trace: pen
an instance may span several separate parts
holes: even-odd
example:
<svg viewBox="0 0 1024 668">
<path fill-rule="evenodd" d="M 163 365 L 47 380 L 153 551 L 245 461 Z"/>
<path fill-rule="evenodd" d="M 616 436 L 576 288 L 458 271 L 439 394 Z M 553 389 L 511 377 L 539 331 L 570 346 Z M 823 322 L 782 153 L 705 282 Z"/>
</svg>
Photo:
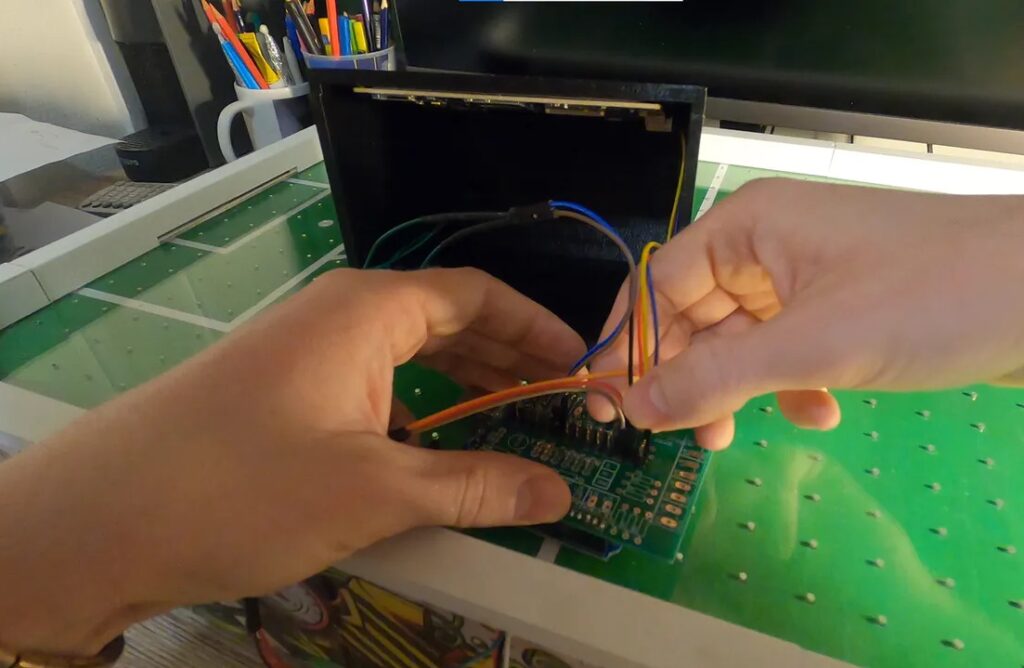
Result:
<svg viewBox="0 0 1024 668">
<path fill-rule="evenodd" d="M 371 32 L 372 14 L 370 10 L 370 4 L 369 0 L 362 0 L 363 12 L 364 28 L 366 31 L 366 45 L 368 49 L 374 44 L 373 33 Z"/>
<path fill-rule="evenodd" d="M 373 39 L 370 43 L 370 51 L 379 51 L 381 47 L 381 4 L 378 0 L 374 0 L 374 11 L 370 16 L 370 24 L 373 28 Z"/>
<path fill-rule="evenodd" d="M 245 31 L 245 25 L 241 9 L 240 0 L 232 0 L 233 13 L 236 19 L 236 21 L 239 27 L 239 31 Z M 224 16 L 229 16 L 229 13 Z"/>
<path fill-rule="evenodd" d="M 291 43 L 294 54 L 302 54 L 302 48 L 301 43 L 296 26 L 290 14 L 286 13 L 285 16 L 285 25 L 288 41 Z"/>
<path fill-rule="evenodd" d="M 385 49 L 389 48 L 389 32 L 390 24 L 389 15 L 388 0 L 382 0 L 381 7 L 381 26 L 380 49 Z"/>
<path fill-rule="evenodd" d="M 286 7 L 289 12 L 304 43 L 308 52 L 314 55 L 324 55 L 322 43 L 314 30 L 301 6 L 298 4 L 298 0 L 286 0 Z"/>
</svg>

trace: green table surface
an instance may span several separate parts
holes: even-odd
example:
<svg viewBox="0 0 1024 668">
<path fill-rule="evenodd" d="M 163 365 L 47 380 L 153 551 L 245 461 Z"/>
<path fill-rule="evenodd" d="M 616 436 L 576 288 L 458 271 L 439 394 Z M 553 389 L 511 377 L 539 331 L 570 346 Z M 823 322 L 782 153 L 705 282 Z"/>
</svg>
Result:
<svg viewBox="0 0 1024 668">
<path fill-rule="evenodd" d="M 772 398 L 755 399 L 739 413 L 735 446 L 713 457 L 678 563 L 668 565 L 629 549 L 605 563 L 564 548 L 556 556 L 556 564 L 797 643 L 809 649 L 860 665 L 1021 667 L 1024 658 L 1024 391 L 979 386 L 934 393 L 840 393 L 844 422 L 832 433 L 797 431 L 781 417 Z M 0 380 L 84 408 L 91 408 L 161 373 L 219 339 L 228 329 L 304 286 L 318 274 L 346 263 L 325 172 L 321 164 L 296 176 L 303 181 L 276 184 L 0 332 Z M 444 404 L 455 397 L 454 387 L 428 373 L 412 368 L 399 371 L 396 392 L 418 413 Z M 479 532 L 480 538 L 535 555 L 541 539 L 520 529 Z M 750 179 L 775 173 L 729 166 L 716 197 L 722 198 Z M 694 209 L 700 208 L 718 165 L 700 163 Z"/>
</svg>

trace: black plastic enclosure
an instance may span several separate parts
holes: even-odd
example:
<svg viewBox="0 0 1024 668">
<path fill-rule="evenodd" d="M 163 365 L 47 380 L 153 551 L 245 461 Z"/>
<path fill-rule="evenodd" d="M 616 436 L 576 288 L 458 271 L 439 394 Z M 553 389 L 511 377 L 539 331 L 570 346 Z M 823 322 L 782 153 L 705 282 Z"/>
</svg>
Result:
<svg viewBox="0 0 1024 668">
<path fill-rule="evenodd" d="M 677 231 L 690 222 L 706 91 L 695 86 L 427 72 L 311 70 L 311 100 L 350 265 L 363 266 L 369 248 L 382 234 L 405 221 L 427 214 L 467 211 L 496 211 L 551 200 L 573 201 L 599 213 L 624 237 L 636 256 L 646 241 L 665 239 L 682 164 L 683 186 L 675 224 Z M 626 264 L 613 244 L 587 226 L 559 219 L 468 236 L 446 250 L 436 263 L 445 266 L 474 266 L 491 273 L 552 310 L 593 344 L 626 273 Z M 422 232 L 414 230 L 383 244 L 374 264 L 415 241 Z M 417 268 L 429 245 L 395 264 L 395 268 Z"/>
</svg>

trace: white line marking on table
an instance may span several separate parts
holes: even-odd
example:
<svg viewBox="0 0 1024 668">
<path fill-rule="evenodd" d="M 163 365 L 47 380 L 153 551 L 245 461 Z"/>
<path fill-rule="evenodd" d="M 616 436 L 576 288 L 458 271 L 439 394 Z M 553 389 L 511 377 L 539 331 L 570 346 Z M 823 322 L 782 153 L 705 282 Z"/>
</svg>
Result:
<svg viewBox="0 0 1024 668">
<path fill-rule="evenodd" d="M 104 301 L 151 314 L 187 323 L 222 332 L 230 332 L 231 326 L 227 323 L 202 316 L 157 305 L 100 291 L 92 288 L 85 287 L 79 289 L 76 294 Z"/>
<path fill-rule="evenodd" d="M 545 538 L 538 551 L 536 557 L 540 560 L 553 563 L 561 547 L 561 542 L 552 538 Z"/>
<path fill-rule="evenodd" d="M 720 164 L 715 173 L 699 209 L 695 217 L 695 220 L 704 215 L 712 206 L 715 202 L 718 191 L 723 181 L 728 168 L 728 164 Z"/>
<path fill-rule="evenodd" d="M 264 309 L 301 282 L 325 264 L 334 260 L 347 258 L 343 247 L 339 246 L 322 257 L 301 272 L 290 279 L 268 294 L 256 304 L 248 309 L 237 317 L 229 324 L 232 329 L 242 324 Z"/>
<path fill-rule="evenodd" d="M 329 184 L 298 178 L 289 178 L 285 181 L 292 183 L 320 188 L 325 189 L 330 187 Z"/>
<path fill-rule="evenodd" d="M 227 252 L 224 248 L 194 241 L 176 238 L 167 239 L 167 242 L 186 247 L 188 247 L 213 253 L 224 254 Z"/>
<path fill-rule="evenodd" d="M 181 239 L 176 237 L 166 240 L 167 242 L 199 249 L 220 254 L 227 254 L 232 252 L 242 245 L 267 232 L 296 214 L 311 206 L 330 195 L 330 190 L 325 190 L 310 199 L 299 204 L 282 214 L 270 220 L 264 224 L 240 237 L 226 246 L 220 247 L 190 240 Z"/>
</svg>

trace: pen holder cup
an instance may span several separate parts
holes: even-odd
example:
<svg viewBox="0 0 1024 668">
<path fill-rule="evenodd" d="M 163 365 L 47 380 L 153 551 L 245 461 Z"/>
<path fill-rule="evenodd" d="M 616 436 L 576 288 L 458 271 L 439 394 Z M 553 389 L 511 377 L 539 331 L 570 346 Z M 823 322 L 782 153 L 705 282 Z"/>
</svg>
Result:
<svg viewBox="0 0 1024 668">
<path fill-rule="evenodd" d="M 348 56 L 324 56 L 305 54 L 305 60 L 308 67 L 317 69 L 374 70 L 396 70 L 395 51 L 395 46 L 386 49 L 358 55 Z"/>
<path fill-rule="evenodd" d="M 238 100 L 226 106 L 218 116 L 217 131 L 219 144 L 225 160 L 229 162 L 237 159 L 231 140 L 231 128 L 234 118 L 240 113 L 243 117 L 254 149 L 259 149 L 294 133 L 311 124 L 311 116 L 308 103 L 309 83 L 302 83 L 295 86 L 265 89 L 251 89 L 234 85 Z"/>
</svg>

